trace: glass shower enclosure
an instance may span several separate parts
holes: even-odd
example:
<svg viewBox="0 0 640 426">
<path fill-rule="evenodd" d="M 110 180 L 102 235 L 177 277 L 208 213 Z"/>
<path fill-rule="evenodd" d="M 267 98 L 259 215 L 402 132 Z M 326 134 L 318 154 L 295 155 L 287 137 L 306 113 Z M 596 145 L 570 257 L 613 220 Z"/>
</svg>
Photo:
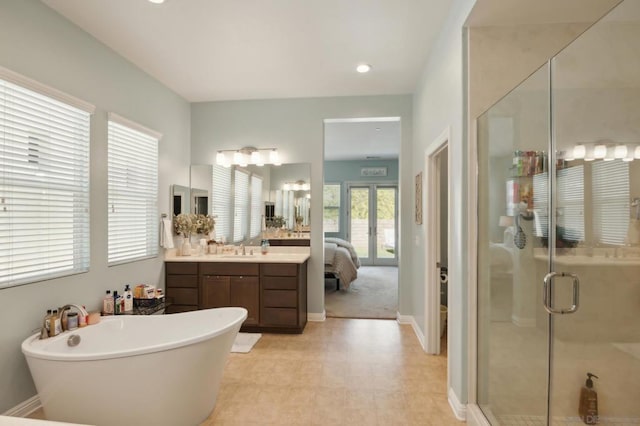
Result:
<svg viewBox="0 0 640 426">
<path fill-rule="evenodd" d="M 478 121 L 478 327 L 477 392 L 478 404 L 492 425 L 640 424 L 640 1 L 626 0 L 481 116 Z M 597 393 L 597 408 L 590 392 L 583 392 L 588 373 L 595 375 L 593 388 Z"/>
</svg>

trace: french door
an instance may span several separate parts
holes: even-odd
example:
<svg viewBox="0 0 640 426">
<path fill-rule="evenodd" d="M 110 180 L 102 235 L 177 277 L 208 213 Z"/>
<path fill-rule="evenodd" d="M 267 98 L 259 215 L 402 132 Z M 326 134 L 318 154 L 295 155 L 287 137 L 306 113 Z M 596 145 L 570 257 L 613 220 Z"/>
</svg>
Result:
<svg viewBox="0 0 640 426">
<path fill-rule="evenodd" d="M 397 212 L 398 190 L 396 184 L 350 184 L 347 189 L 348 195 L 348 233 L 347 237 L 354 247 L 363 265 L 393 266 L 397 265 Z"/>
</svg>

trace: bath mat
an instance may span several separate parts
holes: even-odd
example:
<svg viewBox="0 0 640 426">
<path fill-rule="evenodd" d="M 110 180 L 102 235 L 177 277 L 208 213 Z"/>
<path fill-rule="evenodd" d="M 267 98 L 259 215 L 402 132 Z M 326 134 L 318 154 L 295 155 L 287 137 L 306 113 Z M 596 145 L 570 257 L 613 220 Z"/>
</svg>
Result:
<svg viewBox="0 0 640 426">
<path fill-rule="evenodd" d="M 252 348 L 255 344 L 261 337 L 261 333 L 238 333 L 231 350 L 231 352 L 238 353 L 246 353 L 250 352 Z"/>
</svg>

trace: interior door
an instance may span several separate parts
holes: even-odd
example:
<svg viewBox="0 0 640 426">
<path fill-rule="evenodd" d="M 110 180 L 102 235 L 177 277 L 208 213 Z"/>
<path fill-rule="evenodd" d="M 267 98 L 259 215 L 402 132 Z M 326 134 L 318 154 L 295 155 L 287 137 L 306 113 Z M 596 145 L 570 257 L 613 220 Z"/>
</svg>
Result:
<svg viewBox="0 0 640 426">
<path fill-rule="evenodd" d="M 356 184 L 348 186 L 348 239 L 353 245 L 363 265 L 397 265 L 397 252 L 395 243 L 397 234 L 397 207 L 398 191 L 396 185 L 370 184 Z"/>
</svg>

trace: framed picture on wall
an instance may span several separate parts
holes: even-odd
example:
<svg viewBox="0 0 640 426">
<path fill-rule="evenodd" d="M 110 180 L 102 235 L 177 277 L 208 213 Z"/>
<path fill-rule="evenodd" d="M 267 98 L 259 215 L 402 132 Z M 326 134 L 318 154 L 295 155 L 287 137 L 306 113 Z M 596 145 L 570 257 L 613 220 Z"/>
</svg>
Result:
<svg viewBox="0 0 640 426">
<path fill-rule="evenodd" d="M 416 224 L 422 224 L 422 171 L 416 175 L 415 182 L 415 220 Z"/>
</svg>

